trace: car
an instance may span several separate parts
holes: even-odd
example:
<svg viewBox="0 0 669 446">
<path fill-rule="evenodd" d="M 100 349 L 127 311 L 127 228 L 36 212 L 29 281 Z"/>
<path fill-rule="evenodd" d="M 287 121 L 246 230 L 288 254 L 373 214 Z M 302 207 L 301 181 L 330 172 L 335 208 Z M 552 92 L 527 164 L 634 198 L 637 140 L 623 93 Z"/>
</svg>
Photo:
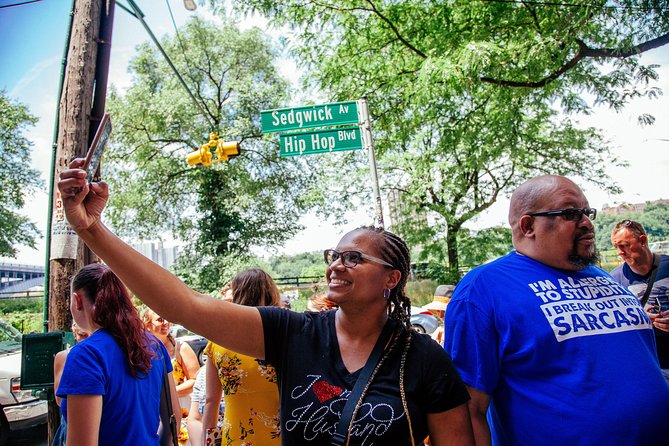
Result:
<svg viewBox="0 0 669 446">
<path fill-rule="evenodd" d="M 0 445 L 6 445 L 10 431 L 27 429 L 47 422 L 47 402 L 33 396 L 31 390 L 20 390 L 22 334 L 10 324 L 0 318 Z"/>
<path fill-rule="evenodd" d="M 180 325 L 171 325 L 170 332 L 175 339 L 181 342 L 185 342 L 191 346 L 197 357 L 200 366 L 204 365 L 205 359 L 204 351 L 208 341 L 207 339 L 190 331 L 186 328 Z"/>
<path fill-rule="evenodd" d="M 439 321 L 430 311 L 417 307 L 411 306 L 411 314 L 410 321 L 412 326 L 417 332 L 431 334 L 436 330 L 439 325 Z"/>
</svg>

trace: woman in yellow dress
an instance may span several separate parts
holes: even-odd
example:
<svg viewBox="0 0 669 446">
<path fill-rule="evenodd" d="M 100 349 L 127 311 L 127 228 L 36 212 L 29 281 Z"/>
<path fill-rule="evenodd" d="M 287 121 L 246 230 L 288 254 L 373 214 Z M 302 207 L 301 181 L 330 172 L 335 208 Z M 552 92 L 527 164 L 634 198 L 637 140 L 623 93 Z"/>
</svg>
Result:
<svg viewBox="0 0 669 446">
<path fill-rule="evenodd" d="M 210 342 L 205 351 L 208 358 L 205 366 L 207 375 L 206 396 L 203 420 L 205 433 L 215 431 L 221 392 L 225 394 L 225 414 L 221 433 L 223 446 L 280 446 L 279 400 L 276 373 L 274 368 L 260 360 L 231 351 Z M 275 284 L 269 275 L 261 269 L 253 268 L 237 274 L 231 284 L 234 303 L 247 306 L 280 306 L 280 294 Z"/>
</svg>

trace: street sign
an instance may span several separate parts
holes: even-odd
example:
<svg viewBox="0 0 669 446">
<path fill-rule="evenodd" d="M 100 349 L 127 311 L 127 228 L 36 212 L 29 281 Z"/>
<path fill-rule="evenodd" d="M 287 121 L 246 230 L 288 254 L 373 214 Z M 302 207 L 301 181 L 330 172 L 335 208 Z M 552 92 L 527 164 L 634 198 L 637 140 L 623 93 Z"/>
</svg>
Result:
<svg viewBox="0 0 669 446">
<path fill-rule="evenodd" d="M 261 125 L 263 133 L 268 133 L 328 126 L 348 124 L 355 124 L 359 123 L 357 101 L 344 102 L 270 110 L 261 111 Z"/>
<path fill-rule="evenodd" d="M 352 126 L 337 129 L 299 133 L 280 134 L 280 156 L 284 157 L 308 154 L 325 153 L 339 151 L 355 150 L 363 147 L 359 126 Z"/>
</svg>

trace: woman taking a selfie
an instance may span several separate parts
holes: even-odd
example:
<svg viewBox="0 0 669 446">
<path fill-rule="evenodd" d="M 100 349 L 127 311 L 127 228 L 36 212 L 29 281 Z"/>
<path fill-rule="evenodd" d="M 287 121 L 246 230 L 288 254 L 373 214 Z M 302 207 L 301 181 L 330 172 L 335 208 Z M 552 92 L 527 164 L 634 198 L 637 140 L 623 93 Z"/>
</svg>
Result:
<svg viewBox="0 0 669 446">
<path fill-rule="evenodd" d="M 100 264 L 90 264 L 81 269 L 72 280 L 71 311 L 74 320 L 80 328 L 90 334 L 86 341 L 75 345 L 69 352 L 56 394 L 62 398 L 61 409 L 67 424 L 67 445 L 158 445 L 159 408 L 161 391 L 165 372 L 171 370 L 167 353 L 160 342 L 147 334 L 124 285 L 108 267 Z"/>
<path fill-rule="evenodd" d="M 336 249 L 325 251 L 328 298 L 338 305 L 337 311 L 296 313 L 272 307 L 247 307 L 217 300 L 191 290 L 180 280 L 130 248 L 101 223 L 100 216 L 109 194 L 106 183 L 87 183 L 78 159 L 61 176 L 59 187 L 68 221 L 92 250 L 107 262 L 132 290 L 157 312 L 231 350 L 266 361 L 276 368 L 280 392 L 281 436 L 283 445 L 329 445 L 333 443 L 355 445 L 419 445 L 428 434 L 434 446 L 474 444 L 467 404 L 469 396 L 447 354 L 432 340 L 411 330 L 409 320 L 410 302 L 404 291 L 410 268 L 409 253 L 405 242 L 383 229 L 361 228 L 350 232 L 341 239 Z"/>
</svg>

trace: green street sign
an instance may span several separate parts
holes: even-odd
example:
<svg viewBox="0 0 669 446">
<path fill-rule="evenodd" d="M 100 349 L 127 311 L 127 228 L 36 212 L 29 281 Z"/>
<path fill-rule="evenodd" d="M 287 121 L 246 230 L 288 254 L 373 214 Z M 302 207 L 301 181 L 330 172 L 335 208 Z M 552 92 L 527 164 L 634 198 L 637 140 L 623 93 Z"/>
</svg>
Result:
<svg viewBox="0 0 669 446">
<path fill-rule="evenodd" d="M 328 126 L 348 124 L 355 124 L 359 123 L 357 101 L 344 102 L 270 110 L 261 111 L 261 125 L 263 133 L 268 133 Z"/>
<path fill-rule="evenodd" d="M 280 135 L 280 156 L 284 157 L 309 154 L 323 153 L 361 149 L 363 146 L 359 127 L 354 126 L 337 129 L 299 133 L 284 134 Z"/>
</svg>

